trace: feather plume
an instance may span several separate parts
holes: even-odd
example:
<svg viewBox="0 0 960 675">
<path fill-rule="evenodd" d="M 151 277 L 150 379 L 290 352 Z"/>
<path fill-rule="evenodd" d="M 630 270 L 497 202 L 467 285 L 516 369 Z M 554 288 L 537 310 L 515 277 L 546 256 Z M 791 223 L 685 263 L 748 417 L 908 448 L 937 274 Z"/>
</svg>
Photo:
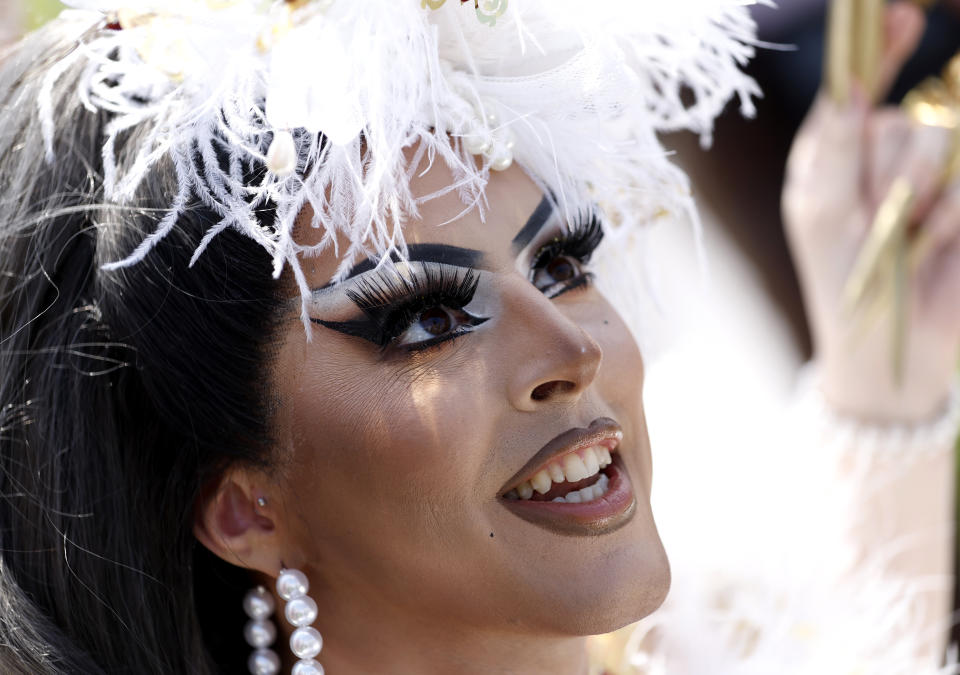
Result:
<svg viewBox="0 0 960 675">
<path fill-rule="evenodd" d="M 655 134 L 665 130 L 691 129 L 708 142 L 714 118 L 733 96 L 748 115 L 758 88 L 740 69 L 753 53 L 754 25 L 742 0 L 684 0 L 670 3 L 629 0 L 502 0 L 485 0 L 480 11 L 451 1 L 433 10 L 413 0 L 331 0 L 268 4 L 255 0 L 66 0 L 83 31 L 95 30 L 71 55 L 89 64 L 78 86 L 88 107 L 113 113 L 103 150 L 106 195 L 117 202 L 130 201 L 155 163 L 165 155 L 174 158 L 181 187 L 162 225 L 117 266 L 135 264 L 171 229 L 190 191 L 222 218 L 194 252 L 194 261 L 215 233 L 231 227 L 252 237 L 271 253 L 275 277 L 290 265 L 305 297 L 308 291 L 297 258 L 327 249 L 342 234 L 348 242 L 335 282 L 362 257 L 406 252 L 401 223 L 417 216 L 419 202 L 410 191 L 409 177 L 422 157 L 449 166 L 465 210 L 485 210 L 483 193 L 493 162 L 467 152 L 465 139 L 472 134 L 491 138 L 509 129 L 516 141 L 512 156 L 572 214 L 586 201 L 600 203 L 624 232 L 662 212 L 692 213 L 687 178 L 669 162 Z M 295 170 L 268 173 L 260 184 L 243 186 L 239 167 L 265 162 L 272 138 L 295 131 Z M 113 146 L 121 133 L 137 126 L 147 130 L 130 166 L 117 166 Z M 326 232 L 315 246 L 297 245 L 292 234 L 297 215 L 309 204 L 315 225 Z M 258 224 L 253 210 L 267 202 L 276 204 L 276 221 L 268 232 Z M 42 95 L 38 106 L 52 155 L 52 103 Z M 46 92 L 65 69 L 51 70 Z"/>
</svg>

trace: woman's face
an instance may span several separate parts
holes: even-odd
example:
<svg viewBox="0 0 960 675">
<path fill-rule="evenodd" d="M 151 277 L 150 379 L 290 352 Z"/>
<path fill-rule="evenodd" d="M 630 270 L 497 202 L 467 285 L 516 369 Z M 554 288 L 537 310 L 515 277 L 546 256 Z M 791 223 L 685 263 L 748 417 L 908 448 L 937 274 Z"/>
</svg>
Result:
<svg viewBox="0 0 960 675">
<path fill-rule="evenodd" d="M 334 617 L 366 602 L 462 627 L 548 632 L 559 636 L 609 631 L 649 613 L 661 603 L 669 584 L 669 570 L 650 509 L 651 459 L 641 399 L 643 365 L 639 349 L 618 313 L 588 281 L 584 260 L 598 241 L 589 215 L 566 231 L 541 192 L 519 168 L 493 174 L 486 191 L 488 206 L 483 223 L 476 209 L 459 219 L 463 204 L 455 193 L 424 203 L 419 219 L 404 224 L 413 263 L 390 271 L 359 265 L 360 274 L 342 284 L 326 288 L 340 260 L 332 253 L 302 262 L 314 293 L 310 342 L 295 312 L 290 316 L 276 368 L 282 402 L 279 417 L 283 445 L 278 483 L 266 491 L 279 494 L 286 515 L 279 524 L 286 564 L 302 568 L 312 580 L 314 598 Z M 413 181 L 415 194 L 428 195 L 453 181 L 447 169 L 437 166 Z"/>
</svg>

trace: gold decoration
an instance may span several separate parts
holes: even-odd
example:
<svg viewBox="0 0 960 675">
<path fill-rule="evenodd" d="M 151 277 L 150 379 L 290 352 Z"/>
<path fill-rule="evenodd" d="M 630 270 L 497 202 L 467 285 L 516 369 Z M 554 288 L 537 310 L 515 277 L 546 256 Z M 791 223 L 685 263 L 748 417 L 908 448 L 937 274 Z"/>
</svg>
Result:
<svg viewBox="0 0 960 675">
<path fill-rule="evenodd" d="M 292 18 L 289 12 L 277 19 L 266 29 L 261 32 L 257 39 L 256 45 L 258 50 L 262 53 L 268 52 L 286 35 L 293 29 L 294 25 Z"/>
<path fill-rule="evenodd" d="M 238 0 L 206 0 L 206 3 L 209 8 L 213 10 L 220 10 L 228 8 L 237 5 Z"/>
<path fill-rule="evenodd" d="M 918 123 L 933 126 L 941 127 L 952 131 L 952 142 L 951 151 L 942 176 L 942 183 L 945 185 L 960 175 L 960 54 L 957 54 L 947 63 L 940 78 L 929 78 L 905 96 L 903 106 L 909 116 Z"/>
<path fill-rule="evenodd" d="M 932 244 L 925 230 L 921 229 L 916 236 L 910 237 L 908 229 L 914 206 L 913 187 L 902 177 L 895 181 L 877 212 L 873 225 L 844 289 L 844 305 L 848 312 L 855 312 L 863 317 L 862 326 L 866 327 L 890 309 L 893 318 L 892 363 L 895 382 L 902 381 L 907 336 L 909 280 L 932 252 Z M 901 105 L 910 118 L 920 124 L 945 128 L 952 132 L 951 150 L 943 167 L 940 182 L 941 190 L 960 176 L 960 53 L 946 65 L 941 78 L 929 78 L 907 94 Z"/>
<path fill-rule="evenodd" d="M 271 13 L 272 23 L 259 34 L 256 43 L 257 49 L 262 53 L 268 52 L 296 26 L 315 16 L 325 13 L 331 6 L 335 0 L 284 0 L 284 2 Z"/>
<path fill-rule="evenodd" d="M 908 312 L 908 242 L 907 233 L 915 202 L 915 191 L 909 180 L 900 176 L 894 182 L 877 212 L 866 241 L 862 247 L 844 290 L 844 307 L 850 313 L 855 313 L 859 318 L 859 335 L 866 331 L 890 309 L 892 340 L 891 364 L 894 381 L 898 385 L 902 382 L 907 338 Z"/>
<path fill-rule="evenodd" d="M 115 14 L 110 17 L 110 22 L 118 25 L 124 30 L 129 30 L 139 27 L 148 25 L 159 16 L 157 13 L 151 12 L 145 13 L 130 9 L 120 9 Z"/>
<path fill-rule="evenodd" d="M 854 81 L 861 83 L 871 100 L 877 95 L 880 62 L 883 46 L 885 1 L 881 0 L 833 0 L 829 9 L 824 78 L 831 96 L 838 104 L 845 104 L 849 102 Z"/>
<path fill-rule="evenodd" d="M 883 261 L 888 258 L 900 237 L 904 234 L 909 223 L 909 216 L 915 201 L 914 191 L 908 179 L 900 176 L 893 184 L 885 199 L 878 209 L 866 241 L 863 245 L 846 284 L 844 295 L 844 304 L 848 311 L 853 311 L 863 300 L 871 286 L 877 281 L 877 273 Z"/>
<path fill-rule="evenodd" d="M 191 64 L 193 55 L 191 50 L 178 29 L 178 20 L 172 16 L 153 12 L 141 12 L 129 9 L 121 9 L 108 18 L 108 26 L 115 26 L 122 30 L 130 30 L 139 29 L 139 42 L 136 47 L 138 53 L 145 63 L 151 64 L 174 82 L 182 82 Z"/>
<path fill-rule="evenodd" d="M 474 6 L 479 22 L 492 26 L 496 25 L 496 20 L 505 13 L 508 5 L 508 0 L 474 0 Z M 421 7 L 436 10 L 442 7 L 446 2 L 446 0 L 421 0 Z M 461 5 L 470 1 L 468 0 L 461 0 Z"/>
</svg>

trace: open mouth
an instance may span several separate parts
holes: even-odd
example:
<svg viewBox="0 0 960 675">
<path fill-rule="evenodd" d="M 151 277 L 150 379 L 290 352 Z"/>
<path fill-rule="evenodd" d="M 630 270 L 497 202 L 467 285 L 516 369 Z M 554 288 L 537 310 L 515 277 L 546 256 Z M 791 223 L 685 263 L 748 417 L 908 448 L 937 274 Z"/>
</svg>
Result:
<svg viewBox="0 0 960 675">
<path fill-rule="evenodd" d="M 620 439 L 610 439 L 595 445 L 569 452 L 552 460 L 528 479 L 522 481 L 504 495 L 505 500 L 518 500 L 545 501 L 567 503 L 587 503 L 601 498 L 608 492 L 610 484 L 610 475 L 605 471 L 613 462 L 612 453 L 616 451 Z"/>
<path fill-rule="evenodd" d="M 586 428 L 570 429 L 547 443 L 499 492 L 499 501 L 516 515 L 527 521 L 562 534 L 573 535 L 596 535 L 614 531 L 629 522 L 637 511 L 637 501 L 619 449 L 624 436 L 618 424 L 610 418 L 598 418 Z"/>
</svg>

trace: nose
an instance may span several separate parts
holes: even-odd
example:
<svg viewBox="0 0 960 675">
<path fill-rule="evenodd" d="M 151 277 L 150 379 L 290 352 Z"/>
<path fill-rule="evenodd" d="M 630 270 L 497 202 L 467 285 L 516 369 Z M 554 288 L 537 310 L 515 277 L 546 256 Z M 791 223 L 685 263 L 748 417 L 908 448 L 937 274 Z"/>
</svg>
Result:
<svg viewBox="0 0 960 675">
<path fill-rule="evenodd" d="M 564 301 L 548 299 L 524 280 L 526 288 L 520 287 L 504 295 L 504 302 L 510 306 L 503 316 L 513 328 L 511 336 L 508 393 L 511 402 L 517 410 L 533 412 L 546 405 L 576 402 L 596 378 L 603 356 L 601 347 L 576 319 L 576 303 L 572 298 Z"/>
</svg>

